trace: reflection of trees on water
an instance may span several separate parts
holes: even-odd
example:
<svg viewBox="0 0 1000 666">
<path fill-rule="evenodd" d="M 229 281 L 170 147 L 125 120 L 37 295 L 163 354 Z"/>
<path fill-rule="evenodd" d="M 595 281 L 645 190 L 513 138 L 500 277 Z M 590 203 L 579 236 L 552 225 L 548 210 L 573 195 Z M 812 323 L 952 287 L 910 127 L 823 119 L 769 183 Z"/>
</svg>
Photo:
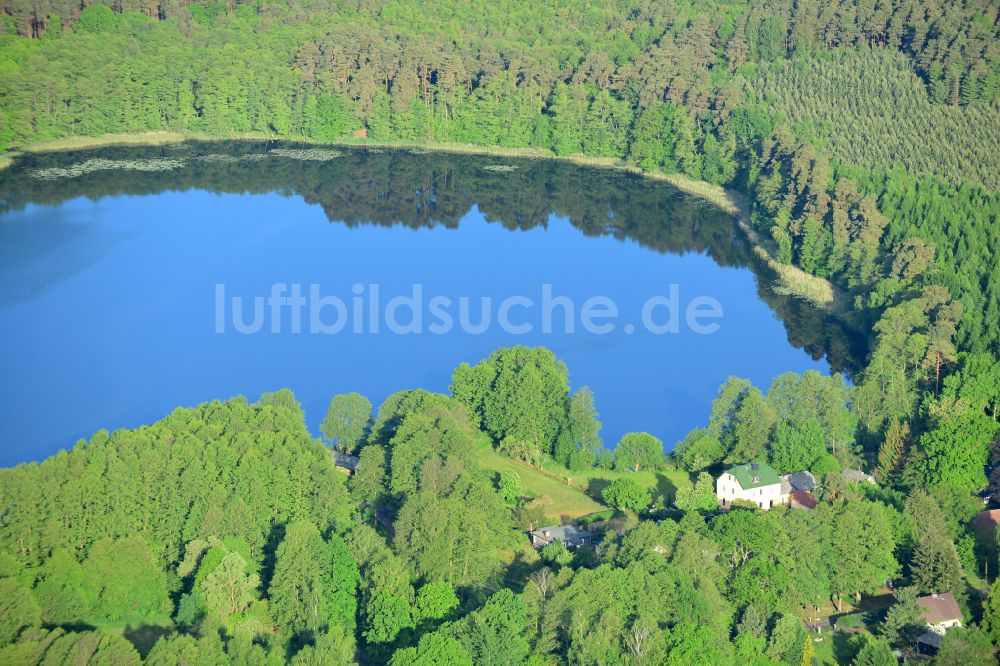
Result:
<svg viewBox="0 0 1000 666">
<path fill-rule="evenodd" d="M 55 205 L 76 197 L 154 194 L 169 190 L 201 189 L 219 193 L 256 193 L 277 192 L 301 196 L 306 202 L 320 205 L 329 219 L 351 226 L 367 224 L 454 228 L 474 205 L 488 219 L 514 231 L 544 226 L 552 215 L 566 218 L 586 235 L 629 239 L 662 253 L 705 252 L 721 266 L 750 267 L 758 276 L 758 294 L 783 320 L 790 342 L 816 358 L 827 355 L 834 370 L 855 370 L 863 359 L 866 341 L 829 315 L 798 299 L 774 293 L 765 269 L 752 254 L 729 216 L 699 198 L 684 195 L 665 183 L 624 172 L 592 168 L 549 160 L 338 148 L 339 157 L 323 160 L 292 159 L 270 155 L 260 158 L 277 144 L 256 142 L 192 143 L 159 147 L 124 147 L 25 156 L 14 167 L 0 172 L 0 210 L 18 209 L 29 203 Z M 73 178 L 42 180 L 31 176 L 37 170 L 95 159 L 134 160 L 169 157 L 185 159 L 184 167 L 158 172 L 127 170 L 88 172 Z M 509 168 L 488 168 L 500 164 Z"/>
</svg>

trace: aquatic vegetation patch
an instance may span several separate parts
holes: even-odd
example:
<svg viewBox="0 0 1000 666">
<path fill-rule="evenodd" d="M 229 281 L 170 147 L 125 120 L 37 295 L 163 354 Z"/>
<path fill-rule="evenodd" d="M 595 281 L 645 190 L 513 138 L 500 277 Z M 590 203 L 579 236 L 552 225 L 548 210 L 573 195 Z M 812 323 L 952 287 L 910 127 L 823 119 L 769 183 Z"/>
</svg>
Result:
<svg viewBox="0 0 1000 666">
<path fill-rule="evenodd" d="M 208 154 L 196 157 L 197 160 L 212 163 L 233 163 L 255 161 L 266 159 L 269 155 L 262 153 L 253 153 L 245 155 L 237 156 L 221 154 Z"/>
<path fill-rule="evenodd" d="M 270 150 L 270 154 L 291 159 L 305 160 L 310 161 L 327 161 L 341 157 L 344 153 L 334 150 L 316 148 L 302 149 L 293 149 L 278 148 Z"/>
<path fill-rule="evenodd" d="M 65 167 L 53 167 L 36 170 L 31 175 L 34 179 L 47 180 L 53 180 L 65 178 L 73 178 L 99 171 L 112 170 L 155 172 L 169 171 L 185 166 L 185 160 L 178 158 L 156 158 L 125 160 L 114 160 L 97 158 Z"/>
</svg>

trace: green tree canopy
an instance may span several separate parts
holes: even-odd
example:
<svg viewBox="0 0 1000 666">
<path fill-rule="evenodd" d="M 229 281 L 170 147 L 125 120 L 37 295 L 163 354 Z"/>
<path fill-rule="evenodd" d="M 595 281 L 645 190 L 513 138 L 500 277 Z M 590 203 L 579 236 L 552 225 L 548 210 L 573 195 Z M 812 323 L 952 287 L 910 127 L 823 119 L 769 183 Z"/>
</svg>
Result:
<svg viewBox="0 0 1000 666">
<path fill-rule="evenodd" d="M 649 506 L 651 499 L 649 490 L 631 478 L 620 478 L 615 480 L 602 490 L 602 496 L 606 504 L 618 509 L 625 509 L 636 512 L 641 511 Z"/>
<path fill-rule="evenodd" d="M 338 449 L 349 453 L 354 452 L 357 446 L 365 435 L 371 422 L 372 414 L 372 406 L 369 400 L 360 394 L 352 392 L 347 394 L 337 395 L 331 400 L 326 414 L 320 426 L 323 436 L 329 441 L 334 443 Z"/>
<path fill-rule="evenodd" d="M 551 453 L 555 438 L 567 417 L 568 375 L 564 364 L 558 361 L 549 349 L 518 346 L 499 350 L 473 367 L 463 363 L 454 372 L 451 390 L 456 399 L 464 404 L 496 442 L 512 440 L 523 447 L 529 457 L 544 453 Z M 585 429 L 574 434 L 589 436 L 590 430 Z"/>
<path fill-rule="evenodd" d="M 637 471 L 641 469 L 655 469 L 661 465 L 664 458 L 662 441 L 647 433 L 642 432 L 638 433 L 629 433 L 623 436 L 615 448 L 615 464 L 617 469 L 633 469 Z"/>
</svg>

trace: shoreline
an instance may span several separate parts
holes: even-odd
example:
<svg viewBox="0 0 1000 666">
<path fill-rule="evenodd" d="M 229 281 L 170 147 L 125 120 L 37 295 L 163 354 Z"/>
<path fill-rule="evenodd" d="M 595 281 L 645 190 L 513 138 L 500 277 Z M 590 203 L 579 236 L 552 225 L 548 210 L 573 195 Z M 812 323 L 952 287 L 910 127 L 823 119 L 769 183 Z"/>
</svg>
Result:
<svg viewBox="0 0 1000 666">
<path fill-rule="evenodd" d="M 319 141 L 305 137 L 279 137 L 258 133 L 245 133 L 224 137 L 185 132 L 152 131 L 140 133 L 116 133 L 96 137 L 76 136 L 36 143 L 0 156 L 0 170 L 9 167 L 19 155 L 91 149 L 114 146 L 158 146 L 191 141 L 214 142 L 248 140 L 294 142 L 318 146 L 371 147 L 375 148 L 418 149 L 444 153 L 555 160 L 583 166 L 623 171 L 649 179 L 665 182 L 688 195 L 697 197 L 714 205 L 733 217 L 737 227 L 750 243 L 753 252 L 773 274 L 776 291 L 800 298 L 842 319 L 849 320 L 851 311 L 841 291 L 828 280 L 809 274 L 795 266 L 779 262 L 770 247 L 748 223 L 749 216 L 745 198 L 737 192 L 683 175 L 646 171 L 619 158 L 576 155 L 560 156 L 541 148 L 511 148 L 442 142 L 383 141 L 355 140 Z"/>
</svg>

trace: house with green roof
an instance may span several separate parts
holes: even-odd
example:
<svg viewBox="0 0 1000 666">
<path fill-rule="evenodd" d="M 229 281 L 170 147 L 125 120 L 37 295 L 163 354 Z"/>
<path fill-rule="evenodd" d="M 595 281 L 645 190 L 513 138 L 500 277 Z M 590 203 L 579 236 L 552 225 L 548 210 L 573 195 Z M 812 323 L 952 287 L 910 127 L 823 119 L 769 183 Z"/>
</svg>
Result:
<svg viewBox="0 0 1000 666">
<path fill-rule="evenodd" d="M 765 462 L 750 462 L 733 466 L 727 470 L 717 479 L 716 488 L 717 497 L 724 508 L 729 508 L 736 499 L 754 503 L 763 510 L 787 503 L 789 494 L 784 491 L 781 479 L 776 471 Z"/>
</svg>

